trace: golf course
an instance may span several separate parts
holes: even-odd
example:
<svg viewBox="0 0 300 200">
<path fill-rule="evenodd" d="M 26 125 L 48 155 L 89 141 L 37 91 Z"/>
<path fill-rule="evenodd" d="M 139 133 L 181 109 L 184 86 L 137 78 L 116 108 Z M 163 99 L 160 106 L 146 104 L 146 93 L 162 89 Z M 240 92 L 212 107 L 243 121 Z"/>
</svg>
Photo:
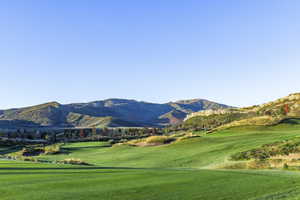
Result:
<svg viewBox="0 0 300 200">
<path fill-rule="evenodd" d="M 62 153 L 50 155 L 43 155 L 35 156 L 46 163 L 12 160 L 0 160 L 1 200 L 24 200 L 31 199 L 35 200 L 46 199 L 58 200 L 67 199 L 126 199 L 130 200 L 151 199 L 179 199 L 221 199 L 300 199 L 300 171 L 294 169 L 244 169 L 226 167 L 238 162 L 247 162 L 245 161 L 233 161 L 230 157 L 236 153 L 260 147 L 266 144 L 294 139 L 300 137 L 300 125 L 284 123 L 274 126 L 248 126 L 231 128 L 208 134 L 196 131 L 197 136 L 174 142 L 169 144 L 153 146 L 135 146 L 124 144 L 111 146 L 104 142 L 82 142 L 62 144 Z M 90 165 L 81 165 L 59 164 L 57 161 L 70 158 L 79 159 Z M 0 148 L 1 154 L 7 154 L 7 147 Z"/>
<path fill-rule="evenodd" d="M 0 108 L 0 200 L 300 200 L 300 55 L 300 1 L 264 0 L 194 0 L 190 1 L 156 0 L 147 1 L 135 0 L 124 1 L 80 0 L 0 0 L 0 89 L 1 93 Z"/>
</svg>

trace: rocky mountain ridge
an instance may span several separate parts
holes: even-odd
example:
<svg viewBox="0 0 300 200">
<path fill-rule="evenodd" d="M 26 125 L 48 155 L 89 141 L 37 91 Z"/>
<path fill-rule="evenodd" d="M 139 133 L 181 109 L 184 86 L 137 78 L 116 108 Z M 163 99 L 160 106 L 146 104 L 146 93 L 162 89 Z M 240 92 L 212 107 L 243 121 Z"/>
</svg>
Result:
<svg viewBox="0 0 300 200">
<path fill-rule="evenodd" d="M 108 100 L 97 101 L 85 103 L 61 104 L 57 102 L 51 102 L 34 106 L 16 109 L 0 110 L 0 127 L 11 126 L 15 126 L 19 127 L 25 126 L 62 127 L 127 127 L 131 127 L 152 126 L 156 127 L 179 123 L 190 113 L 208 109 L 216 110 L 222 108 L 228 108 L 229 106 L 202 99 L 198 99 L 186 100 L 161 104 L 151 103 L 140 101 L 124 99 L 106 99 Z"/>
</svg>

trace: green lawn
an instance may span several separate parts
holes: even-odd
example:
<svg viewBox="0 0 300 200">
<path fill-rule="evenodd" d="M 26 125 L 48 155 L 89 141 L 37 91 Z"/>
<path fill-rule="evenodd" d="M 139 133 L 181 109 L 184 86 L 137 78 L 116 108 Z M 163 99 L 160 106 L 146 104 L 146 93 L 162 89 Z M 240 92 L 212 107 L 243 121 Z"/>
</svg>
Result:
<svg viewBox="0 0 300 200">
<path fill-rule="evenodd" d="M 107 168 L 91 167 L 87 168 L 77 167 L 72 167 L 65 165 L 35 164 L 2 161 L 0 165 L 0 172 L 1 186 L 0 188 L 1 200 L 39 200 L 43 199 L 60 200 L 70 199 L 95 200 L 103 199 L 120 200 L 136 200 L 145 199 L 149 200 L 166 199 L 175 200 L 210 199 L 214 200 L 223 199 L 295 199 L 300 198 L 300 173 L 296 172 L 265 171 L 261 172 L 257 171 L 224 171 L 202 170 L 187 170 L 143 169 Z"/>
<path fill-rule="evenodd" d="M 68 153 L 57 155 L 42 156 L 43 159 L 54 160 L 61 160 L 65 158 L 79 158 L 95 165 L 90 167 L 51 164 L 45 164 L 15 161 L 0 161 L 0 200 L 53 200 L 74 199 L 91 200 L 95 199 L 112 200 L 118 199 L 123 200 L 160 200 L 186 200 L 196 199 L 205 200 L 216 200 L 235 199 L 239 200 L 250 199 L 262 200 L 285 199 L 293 200 L 300 199 L 300 172 L 296 171 L 272 170 L 218 170 L 214 168 L 228 162 L 228 157 L 236 152 L 250 149 L 264 144 L 300 136 L 300 126 L 282 125 L 273 127 L 248 127 L 231 129 L 198 138 L 188 139 L 175 144 L 153 147 L 135 147 L 125 146 L 107 147 L 107 143 L 96 142 L 67 144 L 63 147 Z M 5 151 L 3 147 L 0 152 Z"/>
<path fill-rule="evenodd" d="M 98 147 L 105 147 L 110 146 L 108 142 L 78 142 L 76 143 L 68 143 L 63 146 L 66 148 L 87 148 L 91 147 L 89 148 L 93 147 L 97 148 Z"/>
<path fill-rule="evenodd" d="M 51 160 L 62 160 L 66 158 L 79 158 L 87 162 L 98 166 L 131 167 L 162 168 L 210 168 L 222 165 L 227 162 L 229 156 L 237 152 L 251 149 L 260 146 L 264 144 L 291 138 L 296 136 L 300 136 L 300 126 L 298 125 L 293 126 L 281 125 L 282 126 L 270 127 L 257 127 L 237 128 L 226 130 L 216 133 L 196 138 L 185 140 L 174 144 L 161 146 L 151 147 L 115 146 L 111 148 L 108 148 L 106 143 L 95 142 L 93 146 L 91 143 L 76 143 L 66 145 L 65 150 L 70 153 L 57 155 L 43 156 L 40 158 Z"/>
</svg>

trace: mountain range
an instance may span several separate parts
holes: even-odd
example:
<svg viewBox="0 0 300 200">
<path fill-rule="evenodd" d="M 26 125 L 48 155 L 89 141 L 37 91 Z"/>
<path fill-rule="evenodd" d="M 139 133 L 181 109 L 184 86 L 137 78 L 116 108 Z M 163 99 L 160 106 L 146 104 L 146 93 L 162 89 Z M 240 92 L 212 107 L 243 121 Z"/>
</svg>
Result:
<svg viewBox="0 0 300 200">
<path fill-rule="evenodd" d="M 204 110 L 213 110 L 229 108 L 231 107 L 229 106 L 202 99 L 198 99 L 184 100 L 162 104 L 155 103 L 151 103 L 140 101 L 124 99 L 108 99 L 106 100 L 85 103 L 61 104 L 57 102 L 51 102 L 29 107 L 19 108 L 14 109 L 0 110 L 0 128 L 33 127 L 99 127 L 158 127 L 180 123 L 188 114 Z"/>
</svg>

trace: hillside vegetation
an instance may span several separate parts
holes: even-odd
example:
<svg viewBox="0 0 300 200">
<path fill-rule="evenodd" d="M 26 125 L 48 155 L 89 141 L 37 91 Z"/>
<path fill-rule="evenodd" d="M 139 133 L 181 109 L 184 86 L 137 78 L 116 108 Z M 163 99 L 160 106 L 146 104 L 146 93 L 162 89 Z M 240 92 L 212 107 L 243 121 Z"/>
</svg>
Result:
<svg viewBox="0 0 300 200">
<path fill-rule="evenodd" d="M 181 126 L 187 129 L 195 129 L 218 130 L 237 126 L 254 125 L 272 125 L 277 124 L 284 120 L 296 118 L 300 118 L 300 93 L 295 93 L 283 98 L 265 104 L 254 106 L 242 108 L 234 108 L 215 110 L 211 110 L 196 112 L 188 115 L 184 122 Z"/>
<path fill-rule="evenodd" d="M 232 160 L 231 156 L 238 153 L 261 147 L 263 145 L 285 140 L 289 140 L 299 135 L 299 131 L 300 125 L 283 124 L 271 127 L 262 127 L 258 126 L 250 127 L 239 127 L 218 131 L 213 134 L 207 134 L 197 133 L 199 137 L 187 137 L 181 136 L 177 137 L 175 136 L 152 138 L 135 141 L 133 144 L 128 140 L 128 144 L 107 146 L 107 143 L 95 142 L 91 144 L 83 142 L 79 143 L 69 143 L 61 147 L 63 153 L 50 155 L 41 155 L 35 158 L 53 162 L 60 161 L 69 158 L 78 158 L 90 164 L 98 166 L 132 167 L 161 168 L 221 168 L 226 165 L 237 162 Z M 175 138 L 177 142 L 173 142 Z M 142 142 L 146 145 L 141 145 Z"/>
</svg>

